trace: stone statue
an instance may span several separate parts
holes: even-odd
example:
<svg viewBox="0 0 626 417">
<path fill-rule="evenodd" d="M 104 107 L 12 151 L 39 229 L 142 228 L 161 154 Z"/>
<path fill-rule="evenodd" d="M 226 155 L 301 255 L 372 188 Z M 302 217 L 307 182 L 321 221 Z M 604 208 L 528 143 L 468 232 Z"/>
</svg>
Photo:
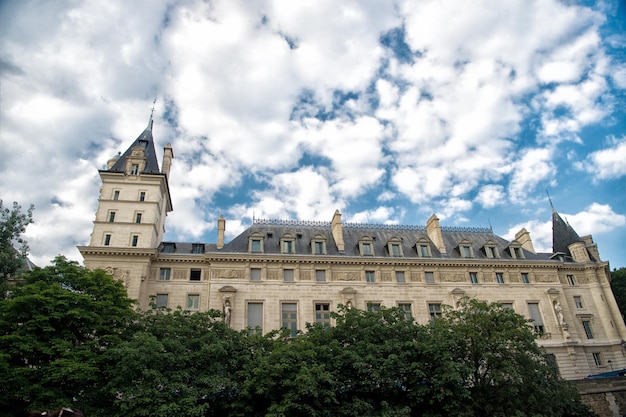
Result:
<svg viewBox="0 0 626 417">
<path fill-rule="evenodd" d="M 224 313 L 224 321 L 227 326 L 230 327 L 231 321 L 231 313 L 232 307 L 229 299 L 225 298 L 223 307 Z"/>
<path fill-rule="evenodd" d="M 561 326 L 565 325 L 565 324 L 562 307 L 558 301 L 555 301 L 554 304 L 554 308 L 557 318 L 558 324 Z"/>
</svg>

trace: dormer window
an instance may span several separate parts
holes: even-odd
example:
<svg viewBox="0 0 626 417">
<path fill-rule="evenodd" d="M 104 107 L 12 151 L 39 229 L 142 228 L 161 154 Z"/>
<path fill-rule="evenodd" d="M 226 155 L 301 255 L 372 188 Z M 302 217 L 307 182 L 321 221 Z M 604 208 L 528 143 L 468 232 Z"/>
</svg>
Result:
<svg viewBox="0 0 626 417">
<path fill-rule="evenodd" d="M 249 252 L 254 253 L 263 253 L 264 249 L 263 240 L 263 236 L 261 233 L 257 232 L 250 235 L 249 240 Z"/>
<path fill-rule="evenodd" d="M 131 166 L 130 175 L 134 175 L 134 176 L 138 175 L 139 171 L 139 165 L 137 164 L 132 164 Z"/>
<path fill-rule="evenodd" d="M 472 258 L 474 257 L 474 253 L 472 243 L 467 240 L 463 240 L 463 241 L 459 243 L 458 247 L 461 257 L 466 258 Z"/>
<path fill-rule="evenodd" d="M 420 257 L 432 257 L 431 249 L 430 248 L 430 244 L 427 239 L 421 238 L 416 244 L 417 255 Z"/>
<path fill-rule="evenodd" d="M 486 242 L 483 247 L 486 257 L 490 259 L 496 259 L 500 257 L 499 254 L 497 245 L 493 241 L 489 240 L 491 241 Z"/>
<path fill-rule="evenodd" d="M 204 244 L 192 244 L 192 253 L 197 254 L 203 254 L 204 252 Z"/>
<path fill-rule="evenodd" d="M 363 237 L 359 242 L 359 251 L 362 257 L 363 256 L 374 256 L 373 239 L 370 237 Z"/>
<path fill-rule="evenodd" d="M 509 250 L 510 254 L 513 259 L 525 259 L 525 257 L 524 252 L 521 246 L 517 241 L 513 241 L 509 246 Z"/>
<path fill-rule="evenodd" d="M 285 234 L 281 239 L 280 243 L 281 247 L 281 252 L 284 254 L 291 254 L 295 253 L 295 240 L 292 234 Z"/>
<path fill-rule="evenodd" d="M 165 253 L 174 253 L 176 248 L 175 243 L 171 242 L 163 242 L 163 247 L 162 252 Z"/>
<path fill-rule="evenodd" d="M 387 245 L 387 248 L 389 252 L 389 255 L 395 257 L 400 257 L 404 256 L 401 241 L 399 238 L 395 237 L 391 239 L 390 239 Z"/>
<path fill-rule="evenodd" d="M 325 255 L 326 253 L 326 240 L 324 236 L 322 235 L 317 235 L 312 239 L 311 244 L 311 248 L 312 254 L 317 255 Z"/>
</svg>

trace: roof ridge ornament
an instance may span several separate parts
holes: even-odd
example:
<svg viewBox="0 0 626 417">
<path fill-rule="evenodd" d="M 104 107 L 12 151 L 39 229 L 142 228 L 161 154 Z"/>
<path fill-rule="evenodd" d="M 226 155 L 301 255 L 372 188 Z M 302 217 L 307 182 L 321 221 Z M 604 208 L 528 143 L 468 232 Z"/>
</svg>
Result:
<svg viewBox="0 0 626 417">
<path fill-rule="evenodd" d="M 148 126 L 151 131 L 153 124 L 153 116 L 155 108 L 155 104 L 157 99 L 156 95 L 153 101 L 153 105 L 151 109 L 151 112 L 148 125 Z"/>
</svg>

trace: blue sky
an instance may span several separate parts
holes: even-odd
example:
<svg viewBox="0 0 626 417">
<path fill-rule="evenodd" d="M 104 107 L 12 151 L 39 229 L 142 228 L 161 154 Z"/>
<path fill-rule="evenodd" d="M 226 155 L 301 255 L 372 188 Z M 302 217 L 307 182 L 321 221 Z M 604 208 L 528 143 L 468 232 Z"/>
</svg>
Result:
<svg viewBox="0 0 626 417">
<path fill-rule="evenodd" d="M 45 266 L 57 253 L 81 260 L 74 246 L 88 243 L 100 185 L 97 172 L 113 154 L 126 149 L 145 127 L 156 96 L 154 135 L 159 149 L 171 142 L 175 155 L 170 180 L 174 209 L 167 219 L 168 240 L 214 242 L 218 216 L 227 218 L 227 239 L 241 233 L 254 217 L 329 221 L 337 208 L 348 222 L 422 224 L 434 212 L 446 226 L 492 226 L 494 232 L 510 240 L 522 226 L 529 230 L 537 251 L 551 251 L 550 194 L 554 206 L 581 235 L 592 234 L 602 256 L 613 268 L 626 266 L 626 12 L 624 2 L 535 0 L 423 1 L 275 1 L 125 0 L 51 2 L 10 0 L 0 3 L 0 142 L 4 156 L 0 163 L 0 199 L 35 205 L 35 223 L 26 230 L 34 262 Z"/>
</svg>

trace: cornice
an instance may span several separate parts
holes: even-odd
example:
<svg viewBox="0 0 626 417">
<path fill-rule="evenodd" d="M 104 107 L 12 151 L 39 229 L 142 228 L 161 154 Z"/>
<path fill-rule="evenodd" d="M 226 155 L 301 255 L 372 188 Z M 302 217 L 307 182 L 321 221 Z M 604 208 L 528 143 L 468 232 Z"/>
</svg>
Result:
<svg viewBox="0 0 626 417">
<path fill-rule="evenodd" d="M 109 247 L 77 246 L 78 249 L 83 256 L 87 255 L 110 256 L 120 256 L 143 257 L 149 257 L 153 260 L 157 259 L 158 255 L 157 249 L 153 248 L 131 248 Z"/>
</svg>

